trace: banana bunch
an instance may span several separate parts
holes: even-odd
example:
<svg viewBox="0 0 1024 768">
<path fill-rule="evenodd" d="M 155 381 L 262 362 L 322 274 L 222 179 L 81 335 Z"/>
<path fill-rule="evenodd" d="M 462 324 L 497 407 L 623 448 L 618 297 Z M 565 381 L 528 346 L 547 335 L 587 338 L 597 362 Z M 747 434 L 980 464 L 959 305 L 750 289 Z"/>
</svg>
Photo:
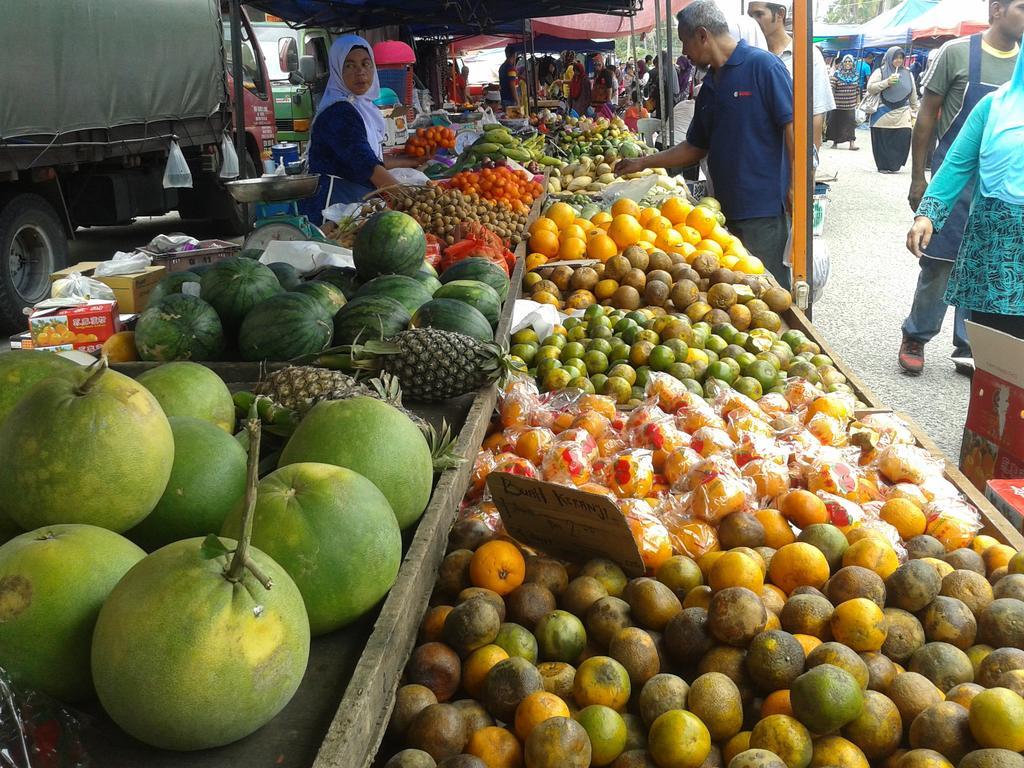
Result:
<svg viewBox="0 0 1024 768">
<path fill-rule="evenodd" d="M 507 128 L 501 125 L 490 124 L 484 127 L 484 133 L 466 151 L 467 158 L 471 163 L 487 158 L 493 160 L 508 159 L 523 163 L 534 161 L 546 166 L 557 166 L 561 164 L 560 160 L 545 155 L 545 137 L 539 133 L 524 141 L 512 135 Z"/>
</svg>

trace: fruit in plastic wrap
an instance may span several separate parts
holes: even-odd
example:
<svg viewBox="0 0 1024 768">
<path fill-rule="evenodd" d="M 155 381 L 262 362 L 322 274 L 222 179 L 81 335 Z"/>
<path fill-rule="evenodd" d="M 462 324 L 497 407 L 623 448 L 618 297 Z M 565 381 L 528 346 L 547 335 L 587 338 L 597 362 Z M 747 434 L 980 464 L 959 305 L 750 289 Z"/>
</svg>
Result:
<svg viewBox="0 0 1024 768">
<path fill-rule="evenodd" d="M 515 453 L 536 465 L 540 463 L 547 451 L 555 441 L 556 437 L 552 430 L 542 427 L 534 427 L 521 430 L 515 443 Z"/>
<path fill-rule="evenodd" d="M 625 426 L 626 438 L 631 439 L 636 432 L 648 424 L 659 421 L 671 418 L 666 412 L 657 405 L 653 404 L 646 404 L 638 407 L 629 413 Z"/>
<path fill-rule="evenodd" d="M 588 432 L 595 440 L 599 440 L 611 431 L 611 420 L 599 412 L 590 411 L 588 412 L 582 412 L 575 417 L 571 423 L 571 428 L 576 429 L 582 429 Z"/>
<path fill-rule="evenodd" d="M 578 407 L 580 413 L 591 411 L 599 413 L 611 421 L 615 419 L 617 415 L 617 410 L 615 400 L 609 396 L 594 394 L 585 394 L 578 399 Z"/>
<path fill-rule="evenodd" d="M 536 411 L 541 410 L 538 388 L 531 378 L 525 377 L 518 377 L 505 388 L 499 403 L 499 416 L 503 427 L 519 426 L 525 426 L 530 424 Z"/>
<path fill-rule="evenodd" d="M 775 429 L 763 418 L 746 410 L 736 409 L 731 412 L 727 419 L 728 425 L 727 430 L 731 437 L 738 442 L 747 437 L 759 437 L 774 440 L 775 436 Z"/>
<path fill-rule="evenodd" d="M 862 523 L 866 518 L 863 508 L 859 504 L 837 495 L 822 491 L 816 494 L 826 506 L 827 522 L 845 531 Z"/>
<path fill-rule="evenodd" d="M 758 402 L 760 409 L 771 419 L 790 412 L 791 408 L 790 404 L 783 393 L 771 392 L 763 395 Z"/>
<path fill-rule="evenodd" d="M 472 501 L 478 500 L 483 494 L 485 490 L 487 477 L 494 470 L 496 463 L 494 454 L 489 451 L 480 451 L 477 455 L 471 475 L 469 487 L 466 493 L 466 498 Z"/>
<path fill-rule="evenodd" d="M 808 404 L 806 414 L 808 422 L 817 414 L 823 414 L 839 420 L 842 424 L 845 432 L 846 426 L 853 416 L 856 406 L 856 402 L 852 396 L 839 393 L 830 393 L 818 396 Z"/>
<path fill-rule="evenodd" d="M 840 496 L 851 501 L 860 502 L 859 483 L 861 475 L 857 468 L 846 462 L 816 462 L 808 472 L 806 478 L 808 488 L 813 494 L 821 491 Z"/>
<path fill-rule="evenodd" d="M 858 422 L 875 431 L 880 437 L 879 445 L 900 443 L 911 445 L 917 444 L 915 438 L 909 427 L 897 415 L 890 413 L 875 413 L 866 415 L 862 418 Z"/>
<path fill-rule="evenodd" d="M 926 533 L 939 540 L 949 552 L 969 545 L 973 538 L 982 527 L 980 515 L 972 505 L 958 498 L 945 498 L 929 503 L 924 509 L 927 522 Z"/>
<path fill-rule="evenodd" d="M 600 455 L 596 440 L 589 432 L 584 429 L 577 429 L 567 429 L 558 435 L 558 442 L 574 442 L 579 445 L 590 462 L 595 461 Z"/>
<path fill-rule="evenodd" d="M 697 559 L 710 552 L 720 550 L 720 544 L 715 527 L 703 521 L 686 514 L 680 505 L 676 504 L 663 509 L 660 518 L 668 531 L 674 552 L 680 555 L 684 555 Z"/>
<path fill-rule="evenodd" d="M 608 488 L 602 484 L 594 482 L 587 482 L 577 487 L 577 490 L 597 495 L 603 496 L 607 498 L 615 500 L 618 497 Z"/>
<path fill-rule="evenodd" d="M 732 454 L 737 465 L 741 467 L 752 461 L 764 459 L 783 466 L 788 465 L 789 453 L 785 446 L 778 441 L 754 434 L 746 433 L 741 436 Z"/>
<path fill-rule="evenodd" d="M 668 484 L 674 488 L 686 479 L 690 472 L 704 461 L 704 457 L 691 448 L 687 446 L 678 448 L 667 455 L 665 459 L 663 471 Z"/>
<path fill-rule="evenodd" d="M 818 397 L 824 394 L 822 390 L 813 384 L 806 380 L 801 378 L 790 378 L 786 382 L 783 394 L 790 406 L 793 410 L 806 408 Z"/>
<path fill-rule="evenodd" d="M 694 515 L 711 523 L 718 523 L 726 516 L 744 508 L 751 493 L 753 484 L 748 480 L 729 473 L 721 473 L 707 476 L 692 492 L 690 503 Z"/>
<path fill-rule="evenodd" d="M 928 500 L 924 493 L 918 485 L 911 483 L 896 483 L 885 490 L 883 495 L 885 500 L 901 498 L 910 501 L 922 509 L 927 505 Z"/>
<path fill-rule="evenodd" d="M 540 479 L 540 473 L 535 465 L 529 460 L 510 452 L 497 454 L 494 458 L 495 463 L 492 471 L 497 472 L 503 472 L 530 479 Z"/>
<path fill-rule="evenodd" d="M 628 448 L 629 447 L 625 441 L 617 437 L 613 437 L 605 436 L 597 441 L 600 456 L 606 458 L 610 457 Z"/>
<path fill-rule="evenodd" d="M 741 472 L 743 476 L 752 481 L 754 485 L 754 494 L 759 499 L 774 499 L 786 493 L 790 488 L 790 474 L 788 468 L 773 461 L 765 459 L 756 459 L 743 465 Z"/>
<path fill-rule="evenodd" d="M 714 398 L 712 404 L 715 411 L 728 420 L 735 412 L 740 411 L 758 418 L 763 418 L 764 414 L 758 403 L 749 397 L 731 388 L 723 388 Z"/>
<path fill-rule="evenodd" d="M 732 452 L 736 444 L 725 430 L 717 427 L 707 426 L 698 429 L 692 434 L 690 444 L 692 448 L 702 455 L 707 457 L 715 454 L 728 453 Z"/>
<path fill-rule="evenodd" d="M 579 441 L 558 439 L 546 453 L 541 466 L 541 471 L 545 480 L 566 485 L 579 486 L 589 482 L 592 475 L 591 459 L 589 453 Z"/>
<path fill-rule="evenodd" d="M 667 418 L 662 420 L 650 423 L 637 430 L 632 443 L 635 447 L 651 450 L 653 454 L 654 467 L 656 471 L 663 471 L 667 456 L 676 449 L 689 446 L 691 442 L 690 436 L 678 429 L 671 418 Z"/>
<path fill-rule="evenodd" d="M 892 483 L 908 482 L 920 485 L 931 475 L 941 474 L 941 468 L 928 452 L 914 445 L 900 444 L 894 444 L 879 451 L 878 460 L 879 469 L 885 479 Z"/>
<path fill-rule="evenodd" d="M 839 447 L 849 445 L 849 437 L 846 430 L 846 424 L 844 420 L 826 413 L 814 412 L 806 422 L 807 430 L 819 440 L 823 445 Z"/>
<path fill-rule="evenodd" d="M 690 392 L 679 380 L 665 373 L 655 372 L 650 375 L 645 390 L 645 397 L 656 402 L 661 409 L 668 413 L 674 413 L 680 408 L 693 401 L 693 397 L 699 397 Z"/>
<path fill-rule="evenodd" d="M 721 474 L 728 474 L 739 478 L 740 474 L 739 469 L 728 454 L 718 454 L 710 457 L 706 457 L 689 472 L 681 489 L 683 491 L 692 491 L 703 482 L 711 479 Z"/>
<path fill-rule="evenodd" d="M 935 474 L 926 478 L 919 486 L 921 491 L 929 503 L 944 499 L 956 499 L 960 497 L 959 489 L 948 480 L 939 474 Z"/>
<path fill-rule="evenodd" d="M 675 415 L 676 424 L 679 428 L 691 435 L 703 427 L 710 427 L 725 430 L 727 426 L 727 422 L 712 409 L 704 400 L 700 398 L 699 403 L 694 403 L 692 407 L 681 408 Z"/>
<path fill-rule="evenodd" d="M 654 479 L 653 457 L 651 452 L 643 449 L 630 449 L 610 458 L 607 469 L 604 475 L 609 486 L 620 498 L 645 498 L 651 491 Z"/>
<path fill-rule="evenodd" d="M 673 555 L 672 543 L 668 530 L 662 522 L 652 514 L 650 505 L 639 499 L 621 499 L 618 503 L 626 519 L 635 540 L 648 573 L 652 573 Z"/>
</svg>

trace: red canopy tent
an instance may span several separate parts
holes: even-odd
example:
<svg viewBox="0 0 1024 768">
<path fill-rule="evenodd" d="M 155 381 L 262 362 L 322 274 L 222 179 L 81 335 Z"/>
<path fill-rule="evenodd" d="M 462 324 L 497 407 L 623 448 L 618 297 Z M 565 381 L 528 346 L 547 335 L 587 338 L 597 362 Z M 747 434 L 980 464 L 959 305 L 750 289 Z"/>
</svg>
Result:
<svg viewBox="0 0 1024 768">
<path fill-rule="evenodd" d="M 987 3 L 974 0 L 944 0 L 938 5 L 914 20 L 912 32 L 914 40 L 959 37 L 972 34 L 989 28 Z"/>
<path fill-rule="evenodd" d="M 634 16 L 632 28 L 629 17 L 592 13 L 532 19 L 533 34 L 545 34 L 557 37 L 572 39 L 602 39 L 630 36 L 631 30 L 638 34 L 643 34 L 655 29 L 655 3 L 649 2 Z M 693 0 L 672 0 L 672 13 L 674 14 L 686 7 Z"/>
</svg>

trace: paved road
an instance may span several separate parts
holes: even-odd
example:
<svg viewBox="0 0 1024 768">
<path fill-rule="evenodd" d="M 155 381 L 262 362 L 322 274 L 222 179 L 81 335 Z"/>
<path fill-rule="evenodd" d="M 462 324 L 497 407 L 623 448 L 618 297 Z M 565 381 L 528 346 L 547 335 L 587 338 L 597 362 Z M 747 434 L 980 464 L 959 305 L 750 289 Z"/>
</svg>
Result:
<svg viewBox="0 0 1024 768">
<path fill-rule="evenodd" d="M 952 310 L 948 311 L 941 334 L 926 346 L 926 365 L 923 375 L 913 378 L 902 373 L 896 359 L 901 337 L 901 325 L 910 308 L 918 272 L 917 261 L 904 249 L 905 236 L 913 218 L 906 200 L 909 183 L 909 166 L 897 175 L 879 174 L 874 167 L 868 133 L 859 131 L 861 151 L 824 149 L 822 163 L 824 171 L 838 171 L 838 181 L 832 184 L 825 236 L 831 258 L 831 273 L 824 297 L 814 308 L 814 323 L 886 406 L 909 413 L 956 463 L 969 399 L 969 379 L 956 373 L 949 357 L 952 353 Z"/>
</svg>

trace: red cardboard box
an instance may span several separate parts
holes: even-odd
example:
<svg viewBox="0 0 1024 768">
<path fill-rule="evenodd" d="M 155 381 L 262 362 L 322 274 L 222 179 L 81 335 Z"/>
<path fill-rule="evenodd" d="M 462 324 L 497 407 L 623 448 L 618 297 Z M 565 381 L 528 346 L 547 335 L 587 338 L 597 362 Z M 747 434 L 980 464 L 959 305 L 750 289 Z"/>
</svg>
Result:
<svg viewBox="0 0 1024 768">
<path fill-rule="evenodd" d="M 117 301 L 94 300 L 67 306 L 55 303 L 63 300 L 49 300 L 39 303 L 29 317 L 29 330 L 34 348 L 54 347 L 58 346 L 92 353 L 100 350 L 104 341 L 120 329 Z"/>
<path fill-rule="evenodd" d="M 987 483 L 985 494 L 988 499 L 1011 524 L 1018 530 L 1024 532 L 1024 479 L 1010 480 L 991 480 Z"/>
<path fill-rule="evenodd" d="M 972 382 L 971 398 L 961 447 L 960 468 L 978 489 L 985 492 L 988 480 L 1024 478 L 1024 341 L 980 325 L 967 323 L 976 369 Z"/>
</svg>

